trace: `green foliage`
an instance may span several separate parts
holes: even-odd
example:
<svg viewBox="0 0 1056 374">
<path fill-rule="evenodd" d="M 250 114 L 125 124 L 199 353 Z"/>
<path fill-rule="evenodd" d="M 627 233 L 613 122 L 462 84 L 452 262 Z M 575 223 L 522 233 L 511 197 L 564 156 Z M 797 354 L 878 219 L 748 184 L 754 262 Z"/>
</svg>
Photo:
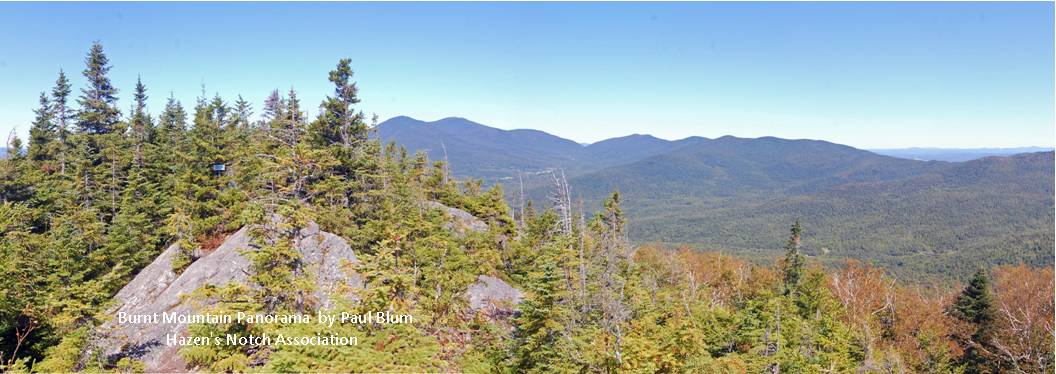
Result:
<svg viewBox="0 0 1056 374">
<path fill-rule="evenodd" d="M 990 372 L 994 364 L 987 361 L 985 352 L 993 348 L 990 344 L 990 339 L 993 329 L 993 323 L 995 310 L 993 297 L 991 293 L 990 279 L 987 273 L 980 269 L 973 275 L 968 284 L 951 307 L 950 313 L 955 317 L 970 324 L 974 327 L 974 331 L 965 344 L 967 348 L 962 360 L 969 372 Z"/>
<path fill-rule="evenodd" d="M 784 291 L 786 295 L 792 295 L 797 293 L 800 288 L 804 270 L 804 260 L 800 252 L 802 228 L 798 219 L 791 228 L 791 232 L 789 240 L 786 246 L 786 253 L 783 264 L 783 269 Z"/>
<path fill-rule="evenodd" d="M 53 143 L 56 139 L 56 129 L 53 120 L 54 112 L 48 97 L 42 91 L 39 98 L 40 107 L 34 111 L 36 117 L 30 128 L 30 136 L 28 149 L 27 153 L 29 158 L 36 161 L 49 160 L 52 156 L 52 152 L 54 147 Z"/>
<path fill-rule="evenodd" d="M 536 280 L 528 286 L 529 296 L 521 306 L 521 315 L 515 322 L 517 327 L 513 334 L 511 351 L 512 351 L 510 367 L 512 372 L 535 373 L 558 372 L 574 372 L 561 349 L 566 343 L 562 333 L 564 329 L 563 322 L 569 317 L 564 314 L 568 313 L 560 304 L 563 296 L 557 266 L 552 263 L 546 263 L 542 268 Z"/>
<path fill-rule="evenodd" d="M 984 270 L 978 270 L 971 278 L 967 286 L 959 296 L 952 307 L 951 312 L 958 318 L 968 322 L 982 326 L 986 325 L 992 322 L 993 318 L 993 299 L 990 293 L 990 282 L 989 277 Z"/>
<path fill-rule="evenodd" d="M 114 127 L 118 121 L 120 113 L 116 106 L 117 94 L 118 90 L 113 87 L 107 75 L 110 69 L 109 60 L 99 42 L 94 42 L 85 60 L 86 66 L 83 74 L 88 82 L 88 87 L 84 88 L 78 102 L 81 107 L 78 117 L 78 129 L 86 134 L 97 135 L 108 134 L 114 131 Z"/>
</svg>

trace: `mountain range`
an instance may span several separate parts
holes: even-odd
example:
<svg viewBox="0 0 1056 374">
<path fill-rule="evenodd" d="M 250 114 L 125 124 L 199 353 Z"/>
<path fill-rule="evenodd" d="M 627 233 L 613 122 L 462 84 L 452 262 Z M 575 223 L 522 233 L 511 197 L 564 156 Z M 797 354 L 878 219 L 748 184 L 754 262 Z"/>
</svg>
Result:
<svg viewBox="0 0 1056 374">
<path fill-rule="evenodd" d="M 455 176 L 479 178 L 490 184 L 503 183 L 509 201 L 517 201 L 522 187 L 528 199 L 545 204 L 552 189 L 553 174 L 565 173 L 575 200 L 582 200 L 586 211 L 594 210 L 608 193 L 619 189 L 625 203 L 631 239 L 639 243 L 654 243 L 724 251 L 761 259 L 771 259 L 783 247 L 789 225 L 798 218 L 806 228 L 804 251 L 824 263 L 837 263 L 851 257 L 872 261 L 903 277 L 962 276 L 985 264 L 1024 262 L 1037 265 L 1051 265 L 1054 239 L 1054 156 L 1052 151 L 985 157 L 962 162 L 928 161 L 890 156 L 819 140 L 794 140 L 766 137 L 749 139 L 726 136 L 714 139 L 693 137 L 672 141 L 637 134 L 584 145 L 536 130 L 500 130 L 457 117 L 428 122 L 400 116 L 377 125 L 375 137 L 428 153 L 431 159 L 448 161 Z"/>
<path fill-rule="evenodd" d="M 915 147 L 913 148 L 887 149 L 870 149 L 872 152 L 884 155 L 919 160 L 926 160 L 949 161 L 955 162 L 966 161 L 993 156 L 1007 156 L 1024 153 L 1041 152 L 1053 151 L 1053 148 L 1039 147 L 990 148 L 923 148 Z"/>
</svg>

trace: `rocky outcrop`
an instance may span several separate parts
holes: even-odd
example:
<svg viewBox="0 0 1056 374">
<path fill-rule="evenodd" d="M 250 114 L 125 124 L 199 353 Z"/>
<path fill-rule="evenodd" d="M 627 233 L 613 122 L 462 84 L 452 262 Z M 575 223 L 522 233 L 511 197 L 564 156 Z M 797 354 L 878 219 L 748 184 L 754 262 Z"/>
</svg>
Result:
<svg viewBox="0 0 1056 374">
<path fill-rule="evenodd" d="M 186 297 L 205 285 L 219 286 L 233 282 L 244 282 L 249 278 L 251 263 L 242 253 L 253 250 L 249 228 L 243 228 L 228 236 L 214 251 L 199 253 L 199 258 L 178 275 L 172 271 L 172 262 L 180 249 L 175 245 L 168 248 L 114 296 L 115 304 L 108 315 L 115 317 L 95 330 L 84 357 L 98 357 L 111 363 L 123 357 L 129 357 L 143 362 L 147 372 L 181 372 L 187 370 L 186 364 L 178 353 L 179 347 L 166 345 L 166 335 L 186 336 L 188 325 L 179 323 L 116 323 L 119 312 L 128 315 L 149 315 L 167 313 L 175 315 L 190 315 L 200 312 L 202 302 L 190 300 Z M 294 239 L 293 247 L 300 252 L 303 263 L 316 282 L 317 298 L 320 308 L 330 308 L 333 296 L 345 285 L 360 290 L 363 286 L 362 278 L 345 266 L 358 260 L 346 240 L 336 235 L 322 231 L 313 223 L 300 230 Z M 493 316 L 509 316 L 522 298 L 521 292 L 497 278 L 481 275 L 465 294 L 473 310 L 482 310 Z M 443 210 L 452 218 L 447 228 L 459 236 L 471 231 L 481 232 L 489 230 L 487 224 L 466 211 L 434 202 L 425 202 L 424 206 Z"/>
<path fill-rule="evenodd" d="M 230 236 L 216 249 L 203 255 L 178 275 L 172 271 L 172 260 L 179 250 L 176 245 L 170 246 L 152 263 L 139 272 L 135 278 L 115 295 L 116 305 L 110 314 L 115 318 L 99 327 L 86 356 L 92 356 L 96 350 L 106 361 L 126 357 L 142 360 L 148 372 L 170 372 L 186 370 L 185 364 L 178 354 L 178 347 L 165 345 L 166 336 L 172 334 L 179 336 L 187 333 L 187 324 L 160 322 L 156 323 L 118 324 L 115 317 L 121 313 L 128 315 L 149 315 L 167 313 L 179 315 L 195 314 L 200 306 L 186 300 L 186 296 L 203 286 L 246 281 L 251 263 L 242 253 L 252 249 L 249 228 L 243 228 Z M 359 276 L 344 269 L 344 264 L 357 261 L 353 251 L 345 240 L 336 235 L 320 231 L 317 225 L 311 224 L 298 232 L 293 244 L 300 253 L 309 271 L 313 273 L 317 282 L 317 298 L 323 307 L 327 307 L 336 288 L 343 284 L 355 287 L 362 286 Z"/>
<path fill-rule="evenodd" d="M 471 309 L 475 311 L 482 310 L 503 310 L 512 311 L 517 304 L 523 299 L 523 293 L 500 279 L 490 276 L 480 275 L 474 284 L 468 288 L 466 294 Z"/>
<path fill-rule="evenodd" d="M 432 208 L 439 209 L 447 213 L 451 217 L 451 221 L 446 225 L 447 229 L 451 230 L 457 234 L 464 233 L 468 231 L 481 232 L 486 232 L 488 229 L 488 224 L 466 211 L 461 209 L 450 207 L 441 203 L 433 201 L 424 201 L 422 204 L 427 207 Z"/>
</svg>

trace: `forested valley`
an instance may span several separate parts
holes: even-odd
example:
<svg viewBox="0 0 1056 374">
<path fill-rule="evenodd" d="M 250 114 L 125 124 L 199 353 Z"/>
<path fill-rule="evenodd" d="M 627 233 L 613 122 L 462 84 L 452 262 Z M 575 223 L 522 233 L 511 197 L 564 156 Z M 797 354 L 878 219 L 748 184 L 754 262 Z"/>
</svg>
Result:
<svg viewBox="0 0 1056 374">
<path fill-rule="evenodd" d="M 330 328 L 242 323 L 190 325 L 188 332 L 197 335 L 278 333 L 308 335 L 338 333 L 360 337 L 356 346 L 197 346 L 178 349 L 186 369 L 211 372 L 746 373 L 944 373 L 1053 372 L 1054 269 L 1014 265 L 978 269 L 966 284 L 899 282 L 871 263 L 852 260 L 826 267 L 801 251 L 813 233 L 829 228 L 806 226 L 795 220 L 772 223 L 787 240 L 769 266 L 716 252 L 631 244 L 622 194 L 612 191 L 596 213 L 584 212 L 563 179 L 550 191 L 548 205 L 529 201 L 513 210 L 505 199 L 502 185 L 454 178 L 447 164 L 370 137 L 376 122 L 361 111 L 350 60 L 343 58 L 327 76 L 335 90 L 320 104 L 317 117 L 308 118 L 296 91 L 272 92 L 255 117 L 254 105 L 240 97 L 202 96 L 189 107 L 172 98 L 155 116 L 147 106 L 149 76 L 129 89 L 130 110 L 122 111 L 109 76 L 111 65 L 100 43 L 90 47 L 82 73 L 87 82 L 77 93 L 62 70 L 53 86 L 41 93 L 27 140 L 10 137 L 7 155 L 0 162 L 0 291 L 0 364 L 4 372 L 149 371 L 135 354 L 103 355 L 93 345 L 114 316 L 115 295 L 169 248 L 176 248 L 167 270 L 178 276 L 239 232 L 249 232 L 251 244 L 241 253 L 249 263 L 245 281 L 205 287 L 185 297 L 205 301 L 202 308 L 213 313 L 308 313 L 325 308 L 357 312 L 382 311 L 416 316 L 413 324 L 337 324 Z M 316 271 L 298 249 L 299 230 L 314 225 L 347 241 L 358 261 L 343 263 L 343 270 L 361 280 L 359 287 L 336 287 L 322 303 Z M 474 308 L 464 295 L 480 276 L 494 277 L 523 292 L 523 299 L 504 308 Z M 474 230 L 452 230 L 457 211 L 482 224 Z"/>
</svg>

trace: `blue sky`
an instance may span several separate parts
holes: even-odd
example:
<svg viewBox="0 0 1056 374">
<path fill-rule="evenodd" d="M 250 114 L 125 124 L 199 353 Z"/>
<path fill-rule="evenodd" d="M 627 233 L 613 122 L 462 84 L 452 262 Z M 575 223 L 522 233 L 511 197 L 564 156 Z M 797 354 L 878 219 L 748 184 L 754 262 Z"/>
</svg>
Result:
<svg viewBox="0 0 1056 374">
<path fill-rule="evenodd" d="M 204 83 L 208 96 L 218 93 L 231 101 L 240 93 L 258 108 L 270 90 L 296 88 L 311 113 L 331 88 L 325 76 L 340 57 L 351 57 L 361 91 L 361 108 L 384 119 L 401 114 L 429 121 L 455 115 L 500 128 L 535 128 L 584 143 L 640 132 L 673 139 L 694 135 L 713 137 L 725 135 L 823 139 L 863 148 L 1052 146 L 1054 142 L 1054 3 L 943 3 L 24 3 L 0 3 L 0 131 L 26 134 L 39 91 L 50 89 L 61 67 L 80 89 L 83 58 L 93 40 L 101 40 L 113 64 L 112 74 L 125 113 L 137 74 L 149 88 L 151 112 L 158 114 L 170 92 L 190 108 Z"/>
</svg>

